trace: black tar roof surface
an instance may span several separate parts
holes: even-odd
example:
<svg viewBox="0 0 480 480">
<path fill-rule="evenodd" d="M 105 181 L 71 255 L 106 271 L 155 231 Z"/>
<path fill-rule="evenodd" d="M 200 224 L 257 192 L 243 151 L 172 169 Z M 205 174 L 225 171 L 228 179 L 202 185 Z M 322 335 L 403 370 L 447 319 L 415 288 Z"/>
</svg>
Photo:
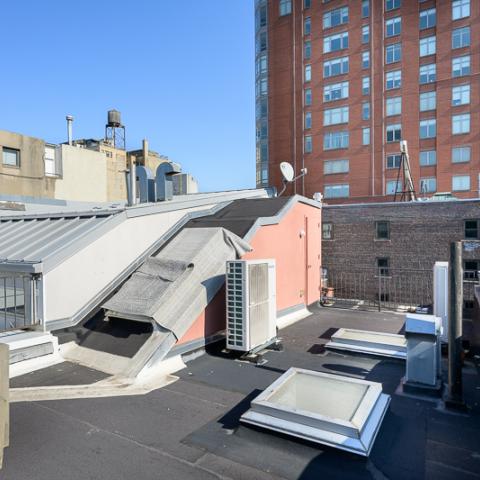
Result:
<svg viewBox="0 0 480 480">
<path fill-rule="evenodd" d="M 285 351 L 267 353 L 268 364 L 260 366 L 239 362 L 215 350 L 188 363 L 177 382 L 144 396 L 70 400 L 13 404 L 11 410 L 11 446 L 6 450 L 4 469 L 0 473 L 1 480 L 158 479 L 162 478 L 183 479 L 354 479 L 480 479 L 480 381 L 476 365 L 467 362 L 464 369 L 465 398 L 472 408 L 467 415 L 447 413 L 436 402 L 398 395 L 395 391 L 404 373 L 404 362 L 362 356 L 327 352 L 322 347 L 334 330 L 340 326 L 397 333 L 402 329 L 404 317 L 397 314 L 356 312 L 324 308 L 316 310 L 312 316 L 282 331 Z M 392 401 L 369 459 L 338 450 L 296 440 L 238 424 L 239 416 L 249 407 L 249 401 L 291 366 L 301 367 L 381 382 L 385 392 L 392 395 Z"/>
<path fill-rule="evenodd" d="M 219 211 L 212 215 L 190 220 L 185 226 L 185 228 L 206 227 L 223 227 L 243 238 L 259 217 L 271 217 L 277 215 L 284 206 L 290 199 L 290 197 L 276 197 L 274 198 L 250 199 L 240 199 L 234 201 Z"/>
</svg>

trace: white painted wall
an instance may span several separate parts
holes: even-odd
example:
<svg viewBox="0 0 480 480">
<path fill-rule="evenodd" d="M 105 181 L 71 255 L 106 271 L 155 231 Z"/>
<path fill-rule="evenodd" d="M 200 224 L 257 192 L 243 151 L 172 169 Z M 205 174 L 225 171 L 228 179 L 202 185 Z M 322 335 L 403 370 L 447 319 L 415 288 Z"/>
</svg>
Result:
<svg viewBox="0 0 480 480">
<path fill-rule="evenodd" d="M 207 205 L 198 207 L 125 219 L 126 220 L 44 275 L 45 306 L 44 306 L 46 329 L 49 321 L 71 318 L 87 304 L 118 275 L 123 271 L 186 214 L 190 212 L 209 209 L 214 205 Z"/>
<path fill-rule="evenodd" d="M 62 168 L 62 177 L 57 179 L 55 183 L 55 198 L 60 199 L 76 201 L 108 202 L 107 183 L 107 159 L 104 153 L 68 145 L 61 145 L 58 152 L 61 156 Z"/>
</svg>

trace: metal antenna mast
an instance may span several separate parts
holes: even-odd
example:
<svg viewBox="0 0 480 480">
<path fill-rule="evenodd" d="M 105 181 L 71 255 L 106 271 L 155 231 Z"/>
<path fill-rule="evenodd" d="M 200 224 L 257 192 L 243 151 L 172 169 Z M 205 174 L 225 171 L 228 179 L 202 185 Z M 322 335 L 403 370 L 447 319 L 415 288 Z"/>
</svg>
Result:
<svg viewBox="0 0 480 480">
<path fill-rule="evenodd" d="M 400 144 L 401 155 L 400 162 L 398 169 L 397 179 L 395 187 L 394 197 L 394 201 L 397 201 L 397 194 L 401 195 L 400 196 L 400 201 L 413 201 L 417 200 L 414 185 L 411 174 L 410 163 L 409 159 L 407 141 L 403 140 Z M 400 177 L 402 177 L 402 184 L 401 191 L 398 191 L 399 181 L 400 183 Z"/>
</svg>

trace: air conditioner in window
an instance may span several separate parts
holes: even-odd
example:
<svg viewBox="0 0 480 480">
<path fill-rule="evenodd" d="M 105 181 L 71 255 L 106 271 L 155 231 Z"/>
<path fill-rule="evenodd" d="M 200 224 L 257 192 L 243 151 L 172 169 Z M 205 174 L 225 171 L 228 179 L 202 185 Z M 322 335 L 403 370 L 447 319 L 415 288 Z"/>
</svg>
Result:
<svg viewBox="0 0 480 480">
<path fill-rule="evenodd" d="M 226 345 L 228 349 L 246 352 L 250 352 L 256 348 L 273 342 L 276 337 L 276 271 L 275 260 L 271 259 L 263 260 L 244 260 L 228 261 L 226 269 L 227 338 Z"/>
</svg>

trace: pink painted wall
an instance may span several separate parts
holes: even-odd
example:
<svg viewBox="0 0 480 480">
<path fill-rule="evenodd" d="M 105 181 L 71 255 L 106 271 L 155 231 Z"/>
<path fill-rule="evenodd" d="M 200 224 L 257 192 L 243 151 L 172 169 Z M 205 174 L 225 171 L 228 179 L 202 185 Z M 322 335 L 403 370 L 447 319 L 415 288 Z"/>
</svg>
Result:
<svg viewBox="0 0 480 480">
<path fill-rule="evenodd" d="M 320 295 L 321 232 L 321 210 L 298 202 L 287 214 L 279 224 L 260 227 L 250 241 L 253 251 L 246 254 L 243 259 L 259 259 L 274 258 L 276 261 L 277 311 L 300 304 L 308 305 L 319 299 Z M 223 287 L 205 310 L 197 319 L 189 330 L 176 344 L 181 344 L 194 340 L 207 337 L 225 329 L 225 291 Z"/>
<path fill-rule="evenodd" d="M 321 230 L 321 210 L 298 202 L 287 214 L 279 224 L 261 227 L 250 242 L 253 250 L 245 255 L 243 259 L 252 259 L 275 258 L 276 262 L 277 297 L 277 311 L 303 303 L 307 305 L 319 299 L 320 294 Z"/>
</svg>

